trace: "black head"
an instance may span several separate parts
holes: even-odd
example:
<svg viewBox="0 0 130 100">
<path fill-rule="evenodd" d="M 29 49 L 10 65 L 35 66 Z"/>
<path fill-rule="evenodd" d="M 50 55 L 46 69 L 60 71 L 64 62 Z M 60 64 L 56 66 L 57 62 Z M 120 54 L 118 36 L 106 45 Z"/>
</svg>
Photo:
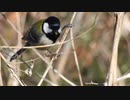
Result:
<svg viewBox="0 0 130 100">
<path fill-rule="evenodd" d="M 42 26 L 43 27 L 43 31 L 49 39 L 53 41 L 53 42 L 57 42 L 56 41 L 60 35 L 61 31 L 60 25 L 60 21 L 57 17 L 51 16 L 47 18 L 44 22 Z"/>
<path fill-rule="evenodd" d="M 46 32 L 45 33 L 49 32 L 48 33 L 50 32 L 51 34 L 52 31 L 57 32 L 58 32 L 58 31 L 60 28 L 60 21 L 57 17 L 51 16 L 47 18 L 44 23 L 44 28 L 42 29 Z"/>
</svg>

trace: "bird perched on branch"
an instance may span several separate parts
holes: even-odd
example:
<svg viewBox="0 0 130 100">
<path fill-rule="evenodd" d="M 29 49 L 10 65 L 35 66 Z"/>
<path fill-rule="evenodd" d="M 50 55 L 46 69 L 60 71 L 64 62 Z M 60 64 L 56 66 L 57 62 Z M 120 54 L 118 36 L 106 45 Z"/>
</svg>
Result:
<svg viewBox="0 0 130 100">
<path fill-rule="evenodd" d="M 60 20 L 57 17 L 51 16 L 46 19 L 45 20 L 43 19 L 39 21 L 32 25 L 32 26 L 23 37 L 22 39 L 26 41 L 27 41 L 25 45 L 26 46 L 32 46 L 45 45 L 49 45 L 55 43 L 56 41 L 59 37 L 62 32 L 65 28 L 69 28 L 70 27 L 71 29 L 72 25 L 70 24 L 65 25 L 61 30 Z M 22 53 L 26 50 L 26 48 L 22 48 L 16 52 L 11 58 L 10 61 L 14 60 L 15 59 Z"/>
</svg>

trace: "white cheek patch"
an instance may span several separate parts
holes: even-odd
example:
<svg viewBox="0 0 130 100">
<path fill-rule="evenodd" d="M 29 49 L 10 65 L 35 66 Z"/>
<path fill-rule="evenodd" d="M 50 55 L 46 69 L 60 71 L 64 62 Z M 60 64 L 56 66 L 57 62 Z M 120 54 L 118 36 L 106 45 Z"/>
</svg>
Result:
<svg viewBox="0 0 130 100">
<path fill-rule="evenodd" d="M 49 24 L 48 23 L 44 23 L 43 28 L 44 32 L 47 34 L 52 32 L 52 29 L 49 28 Z"/>
<path fill-rule="evenodd" d="M 58 31 L 60 33 L 62 33 L 61 27 Z"/>
</svg>

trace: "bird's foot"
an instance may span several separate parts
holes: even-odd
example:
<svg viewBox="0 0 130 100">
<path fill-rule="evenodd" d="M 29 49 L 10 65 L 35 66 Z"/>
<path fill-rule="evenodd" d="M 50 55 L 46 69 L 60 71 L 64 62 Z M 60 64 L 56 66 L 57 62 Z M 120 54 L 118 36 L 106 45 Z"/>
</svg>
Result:
<svg viewBox="0 0 130 100">
<path fill-rule="evenodd" d="M 71 24 L 66 24 L 62 29 L 62 31 L 67 28 L 72 28 L 74 26 Z"/>
<path fill-rule="evenodd" d="M 53 57 L 54 60 L 58 59 L 59 56 L 61 56 L 61 53 L 60 53 L 52 52 L 54 53 L 46 54 L 46 57 L 50 57 L 52 59 Z"/>
</svg>

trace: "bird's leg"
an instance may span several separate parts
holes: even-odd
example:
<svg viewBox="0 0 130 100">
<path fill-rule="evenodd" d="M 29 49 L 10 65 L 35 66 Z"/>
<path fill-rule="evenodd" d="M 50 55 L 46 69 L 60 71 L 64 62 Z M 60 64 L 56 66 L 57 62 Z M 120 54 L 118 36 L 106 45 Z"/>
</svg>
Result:
<svg viewBox="0 0 130 100">
<path fill-rule="evenodd" d="M 51 53 L 48 49 L 46 50 L 50 53 L 48 54 L 44 54 L 47 56 L 45 57 L 50 57 L 52 60 L 53 56 L 55 60 L 56 59 L 60 56 L 62 55 L 60 53 L 52 52 Z"/>
<path fill-rule="evenodd" d="M 48 57 L 52 58 L 53 56 L 56 60 L 60 55 L 61 57 L 62 53 L 50 52 L 47 48 L 47 50 L 49 54 L 46 53 L 45 56 Z M 68 28 L 72 28 L 73 25 L 71 24 L 67 24 L 60 30 L 64 31 L 64 29 Z"/>
</svg>

